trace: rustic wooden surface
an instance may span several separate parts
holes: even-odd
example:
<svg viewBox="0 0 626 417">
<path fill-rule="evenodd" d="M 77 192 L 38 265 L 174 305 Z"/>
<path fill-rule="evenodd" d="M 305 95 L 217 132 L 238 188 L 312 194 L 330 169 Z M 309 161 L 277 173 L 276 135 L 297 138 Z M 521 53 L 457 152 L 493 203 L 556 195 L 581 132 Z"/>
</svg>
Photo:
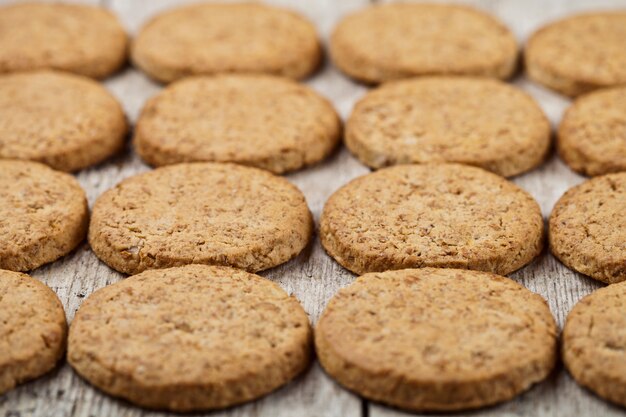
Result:
<svg viewBox="0 0 626 417">
<path fill-rule="evenodd" d="M 21 386 L 0 398 L 0 416 L 10 417 L 41 416 L 166 416 L 166 413 L 148 412 L 102 394 L 74 374 L 65 362 L 55 371 L 38 380 Z M 362 400 L 338 386 L 315 364 L 306 374 L 277 392 L 250 404 L 209 414 L 215 416 L 327 416 L 346 417 L 359 416 L 386 417 L 399 416 L 405 413 Z M 487 416 L 620 416 L 624 411 L 604 402 L 575 384 L 560 365 L 552 376 L 515 400 L 489 409 L 458 415 Z M 316 238 L 297 259 L 263 274 L 297 296 L 314 324 L 333 293 L 354 280 L 354 275 L 342 268 L 326 255 Z M 84 243 L 80 248 L 60 261 L 33 271 L 33 275 L 52 287 L 63 301 L 69 322 L 85 297 L 97 289 L 124 278 L 98 260 Z M 567 269 L 545 252 L 540 258 L 511 277 L 546 298 L 561 327 L 570 308 L 582 297 L 601 285 Z M 555 18 L 581 10 L 626 7 L 626 0 L 557 0 L 553 1 L 476 0 L 463 2 L 473 4 L 498 16 L 508 24 L 522 43 L 535 28 Z M 288 176 L 304 193 L 317 222 L 325 201 L 332 192 L 351 179 L 368 171 L 342 148 L 321 165 Z M 531 193 L 539 200 L 545 218 L 557 199 L 565 190 L 583 180 L 553 155 L 541 168 L 513 180 Z M 103 192 L 124 178 L 149 169 L 128 147 L 125 154 L 97 167 L 80 172 L 77 177 L 87 192 L 90 204 Z M 275 0 L 267 2 L 297 9 L 314 21 L 325 41 L 339 17 L 372 3 L 367 0 Z M 323 69 L 307 82 L 332 101 L 344 119 L 366 88 L 347 79 L 327 62 Z M 130 119 L 135 120 L 145 100 L 162 88 L 133 69 L 129 68 L 104 83 L 122 102 Z M 169 0 L 84 0 L 83 2 L 102 5 L 114 11 L 131 33 L 135 33 L 143 21 L 158 11 L 189 1 Z M 513 81 L 538 99 L 554 126 L 558 122 L 569 101 L 527 81 L 522 75 Z"/>
</svg>

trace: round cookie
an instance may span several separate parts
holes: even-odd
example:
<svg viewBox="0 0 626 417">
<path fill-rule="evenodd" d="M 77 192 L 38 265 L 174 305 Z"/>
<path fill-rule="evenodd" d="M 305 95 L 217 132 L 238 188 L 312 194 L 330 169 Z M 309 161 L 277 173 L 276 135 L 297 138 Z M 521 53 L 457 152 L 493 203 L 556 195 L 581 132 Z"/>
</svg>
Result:
<svg viewBox="0 0 626 417">
<path fill-rule="evenodd" d="M 89 241 L 95 254 L 111 267 L 123 273 L 134 274 L 150 269 L 178 266 L 194 263 L 232 266 L 254 272 L 277 266 L 296 256 L 307 245 L 312 232 L 313 222 L 303 194 L 285 179 L 263 170 L 231 164 L 207 163 L 188 163 L 165 167 L 126 179 L 99 197 L 94 206 L 89 231 Z"/>
<path fill-rule="evenodd" d="M 85 194 L 79 184 L 71 175 L 55 171 L 46 166 L 35 162 L 4 160 L 0 160 L 0 269 L 19 271 L 27 271 L 56 260 L 72 251 L 84 238 L 87 232 L 88 218 L 89 213 Z"/>
<path fill-rule="evenodd" d="M 100 79 L 109 75 L 116 71 L 125 63 L 128 43 L 126 33 L 115 16 L 103 8 L 84 5 L 66 4 L 25 3 L 0 7 L 0 32 L 4 35 L 0 36 L 0 73 L 24 71 L 39 69 L 57 69 Z"/>
<path fill-rule="evenodd" d="M 337 293 L 324 311 L 315 330 L 316 352 L 324 369 L 343 386 L 369 399 L 414 411 L 450 411 L 482 407 L 511 399 L 546 377 L 553 367 L 556 359 L 557 327 L 544 299 L 509 279 L 489 273 L 454 269 L 423 268 L 365 274 Z"/>
<path fill-rule="evenodd" d="M 539 206 L 529 194 L 504 178 L 475 167 L 452 164 L 426 164 L 422 165 L 402 165 L 385 169 L 357 178 L 335 192 L 326 203 L 321 217 L 320 238 L 325 250 L 340 264 L 356 274 L 417 267 L 442 267 L 481 270 L 505 275 L 517 270 L 528 263 L 541 252 L 543 244 L 543 221 Z"/>
<path fill-rule="evenodd" d="M 550 146 L 550 124 L 538 104 L 527 94 L 521 90 L 499 81 L 482 78 L 460 77 L 425 77 L 388 83 L 372 91 L 357 103 L 346 125 L 346 146 L 365 164 L 375 169 L 391 165 L 414 163 L 443 162 L 457 162 L 478 166 L 504 176 L 516 175 L 536 167 L 544 158 Z"/>
<path fill-rule="evenodd" d="M 585 297 L 577 303 L 567 317 L 563 332 L 562 352 L 564 362 L 573 378 L 581 385 L 593 391 L 600 396 L 626 408 L 626 336 L 624 332 L 626 328 L 626 283 L 620 283 L 600 289 Z"/>
<path fill-rule="evenodd" d="M 51 370 L 62 356 L 65 350 L 67 327 L 64 311 L 60 301 L 54 292 L 45 285 L 27 275 L 0 269 L 0 353 L 0 395 L 13 388 L 18 384 L 40 376 Z"/>
<path fill-rule="evenodd" d="M 266 169 L 278 174 L 298 169 L 320 161 L 330 154 L 339 141 L 341 129 L 340 121 L 331 104 L 311 89 L 285 78 L 259 75 L 228 75 L 213 77 L 193 77 L 174 83 L 148 102 L 142 112 L 135 130 L 134 142 L 137 151 L 142 158 L 152 165 L 159 166 L 183 162 L 203 161 L 234 162 Z"/>
<path fill-rule="evenodd" d="M 614 11 L 612 12 L 589 13 L 572 16 L 552 23 L 535 32 L 528 41 L 525 51 L 526 72 L 531 79 L 545 86 L 568 96 L 575 96 L 599 88 L 626 84 L 626 11 Z"/>
<path fill-rule="evenodd" d="M 33 160 L 44 163 L 56 169 L 64 171 L 75 171 L 98 163 L 122 149 L 126 132 L 128 128 L 122 108 L 112 95 L 98 83 L 86 78 L 65 73 L 48 71 L 41 71 L 0 76 L 0 158 Z"/>
<path fill-rule="evenodd" d="M 233 4 L 202 4 L 180 7 L 156 16 L 143 27 L 133 42 L 131 54 L 133 62 L 151 77 L 162 82 L 169 82 L 192 75 L 223 73 L 262 73 L 280 75 L 299 80 L 309 75 L 319 66 L 321 59 L 321 48 L 315 28 L 310 22 L 301 16 L 285 9 L 253 3 Z"/>
<path fill-rule="evenodd" d="M 334 63 L 345 73 L 351 77 L 367 83 L 376 83 L 414 76 L 447 74 L 485 76 L 503 79 L 509 78 L 516 69 L 518 46 L 512 33 L 500 22 L 493 17 L 471 7 L 456 5 L 396 3 L 369 7 L 347 17 L 338 24 L 331 37 L 330 50 Z"/>
<path fill-rule="evenodd" d="M 615 172 L 626 171 L 626 86 L 597 91 L 578 98 L 566 112 L 559 127 L 558 136 L 558 146 L 560 155 L 573 170 L 583 174 L 593 176 Z"/>
<path fill-rule="evenodd" d="M 569 268 L 603 282 L 610 284 L 626 280 L 626 173 L 617 173 L 594 178 L 568 190 L 555 204 L 549 220 L 549 240 L 552 253 Z"/>
<path fill-rule="evenodd" d="M 112 395 L 124 398 L 143 407 L 183 411 L 223 408 L 255 399 L 280 387 L 305 370 L 310 361 L 311 331 L 307 316 L 296 298 L 290 296 L 276 284 L 262 277 L 231 268 L 201 265 L 189 265 L 183 267 L 147 271 L 96 291 L 82 305 L 70 327 L 68 361 L 77 372 L 97 387 Z"/>
</svg>

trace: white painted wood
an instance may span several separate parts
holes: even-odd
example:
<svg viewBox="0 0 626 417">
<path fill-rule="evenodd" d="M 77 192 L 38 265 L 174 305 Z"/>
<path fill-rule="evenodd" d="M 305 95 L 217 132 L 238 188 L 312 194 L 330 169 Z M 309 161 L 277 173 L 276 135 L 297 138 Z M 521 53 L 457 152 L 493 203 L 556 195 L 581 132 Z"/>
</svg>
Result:
<svg viewBox="0 0 626 417">
<path fill-rule="evenodd" d="M 54 372 L 38 380 L 21 386 L 0 398 L 0 416 L 61 416 L 164 416 L 168 414 L 146 411 L 102 394 L 73 373 L 66 363 Z M 376 417 L 393 417 L 405 414 L 383 406 L 371 404 L 362 409 L 362 401 L 336 384 L 315 364 L 305 375 L 281 390 L 250 404 L 211 414 L 215 416 L 319 416 L 346 417 L 362 415 L 363 410 Z M 299 298 L 313 323 L 317 320 L 327 302 L 338 289 L 350 283 L 355 277 L 324 254 L 317 237 L 297 259 L 263 274 Z M 458 415 L 489 416 L 549 416 L 618 415 L 622 412 L 576 386 L 563 370 L 559 369 L 551 378 L 512 402 L 482 411 Z M 51 286 L 62 299 L 69 321 L 84 298 L 97 289 L 124 278 L 98 260 L 85 243 L 77 250 L 58 262 L 34 271 L 33 275 Z M 565 268 L 549 254 L 545 253 L 535 263 L 512 275 L 514 279 L 546 297 L 560 325 L 575 302 L 600 285 Z M 555 0 L 551 2 L 536 0 L 460 0 L 491 11 L 511 26 L 521 41 L 538 26 L 554 18 L 579 10 L 601 7 L 626 7 L 626 0 Z M 369 171 L 343 148 L 322 164 L 286 177 L 302 189 L 317 222 L 324 203 L 332 192 L 351 179 Z M 540 169 L 514 179 L 516 183 L 531 192 L 540 202 L 544 216 L 548 215 L 555 201 L 569 187 L 583 181 L 553 155 Z M 87 192 L 91 206 L 97 196 L 124 178 L 149 169 L 128 147 L 125 153 L 99 166 L 79 173 L 77 177 Z M 340 17 L 367 4 L 368 0 L 273 0 L 269 3 L 295 8 L 314 20 L 325 40 Z M 367 90 L 343 76 L 327 62 L 326 66 L 307 83 L 331 100 L 345 120 L 354 103 Z M 121 100 L 131 121 L 135 121 L 145 100 L 162 88 L 131 68 L 106 81 L 106 86 Z M 114 11 L 131 33 L 135 33 L 144 21 L 160 11 L 191 0 L 99 0 L 101 4 Z M 539 100 L 554 125 L 569 101 L 521 78 L 514 81 Z"/>
</svg>

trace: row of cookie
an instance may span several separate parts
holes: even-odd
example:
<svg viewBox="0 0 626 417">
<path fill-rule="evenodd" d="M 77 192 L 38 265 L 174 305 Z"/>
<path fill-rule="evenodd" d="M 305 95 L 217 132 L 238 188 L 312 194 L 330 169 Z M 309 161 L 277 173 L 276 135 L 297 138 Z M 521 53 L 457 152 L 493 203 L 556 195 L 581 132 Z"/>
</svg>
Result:
<svg viewBox="0 0 626 417">
<path fill-rule="evenodd" d="M 0 270 L 0 346 L 3 352 L 0 370 L 0 394 L 53 368 L 68 346 L 68 361 L 78 374 L 103 391 L 144 407 L 182 411 L 222 408 L 253 400 L 282 386 L 306 370 L 312 359 L 312 338 L 309 320 L 299 302 L 270 280 L 232 268 L 200 265 L 149 270 L 94 292 L 81 305 L 70 327 L 68 343 L 66 318 L 60 301 L 47 286 L 24 274 Z M 508 278 L 484 272 L 453 269 L 421 268 L 366 274 L 338 292 L 330 301 L 315 329 L 315 346 L 319 360 L 328 374 L 347 388 L 366 398 L 410 410 L 446 411 L 476 408 L 509 400 L 547 377 L 554 367 L 557 355 L 558 328 L 544 299 Z M 626 383 L 623 357 L 624 341 L 620 336 L 626 321 L 619 312 L 626 294 L 626 282 L 601 289 L 579 302 L 568 316 L 563 334 L 562 355 L 575 380 L 609 400 L 626 407 Z"/>
<path fill-rule="evenodd" d="M 455 164 L 427 164 L 390 167 L 358 178 L 337 190 L 325 204 L 320 223 L 320 239 L 326 251 L 345 268 L 357 273 L 430 266 L 475 269 L 506 275 L 531 262 L 542 250 L 544 238 L 542 214 L 537 203 L 528 193 L 501 177 L 478 168 Z M 173 164 L 126 179 L 100 196 L 94 206 L 88 232 L 90 245 L 97 256 L 114 269 L 127 274 L 135 274 L 145 270 L 195 263 L 227 265 L 255 272 L 274 267 L 295 257 L 309 242 L 313 229 L 313 221 L 303 194 L 287 180 L 263 170 L 231 164 L 210 163 Z M 67 254 L 83 240 L 87 232 L 88 210 L 84 193 L 74 178 L 34 162 L 0 161 L 0 212 L 4 220 L 0 225 L 0 268 L 21 271 L 31 270 Z M 626 215 L 626 172 L 597 177 L 569 190 L 557 203 L 550 217 L 549 233 L 552 252 L 568 266 L 603 282 L 611 283 L 626 280 Z"/>
<path fill-rule="evenodd" d="M 134 132 L 134 147 L 144 160 L 154 166 L 195 161 L 234 162 L 283 173 L 319 162 L 331 153 L 341 139 L 341 121 L 330 103 L 310 88 L 285 78 L 259 75 L 226 75 L 188 78 L 170 85 L 145 104 Z M 516 175 L 534 168 L 544 160 L 550 148 L 550 125 L 538 104 L 525 92 L 501 81 L 469 77 L 422 77 L 387 84 L 368 93 L 357 104 L 347 122 L 345 132 L 345 144 L 363 163 L 373 168 L 406 163 L 457 162 L 478 166 L 504 176 Z M 110 93 L 94 81 L 71 74 L 49 70 L 0 76 L 0 158 L 34 160 L 64 171 L 74 171 L 100 162 L 123 148 L 128 125 L 121 106 Z M 558 147 L 563 158 L 576 171 L 593 175 L 626 170 L 626 148 L 622 137 L 626 119 L 626 86 L 593 92 L 578 98 L 566 113 L 559 128 Z"/>
<path fill-rule="evenodd" d="M 518 43 L 509 29 L 497 19 L 483 12 L 465 6 L 430 4 L 388 4 L 369 7 L 344 18 L 335 28 L 330 41 L 331 56 L 338 67 L 347 74 L 359 80 L 374 83 L 420 75 L 447 74 L 485 76 L 507 79 L 517 70 Z M 298 14 L 279 8 L 255 4 L 200 4 L 173 9 L 156 16 L 143 26 L 130 48 L 133 62 L 150 76 L 163 82 L 170 82 L 190 75 L 241 72 L 265 73 L 301 79 L 312 73 L 321 62 L 322 50 L 314 25 Z M 74 5 L 35 4 L 6 6 L 0 9 L 0 27 L 12 28 L 0 41 L 0 71 L 6 72 L 51 68 L 102 78 L 119 69 L 126 59 L 128 43 L 125 31 L 114 16 L 103 9 Z M 562 93 L 573 96 L 598 88 L 626 84 L 626 12 L 617 11 L 574 16 L 551 24 L 533 33 L 526 47 L 525 58 L 527 70 L 531 78 Z"/>
</svg>

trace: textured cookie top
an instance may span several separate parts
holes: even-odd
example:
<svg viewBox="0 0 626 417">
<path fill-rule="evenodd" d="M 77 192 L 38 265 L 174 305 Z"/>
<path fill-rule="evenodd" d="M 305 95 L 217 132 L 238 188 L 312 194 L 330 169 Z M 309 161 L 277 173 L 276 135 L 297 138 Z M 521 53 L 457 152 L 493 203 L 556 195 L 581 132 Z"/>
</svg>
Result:
<svg viewBox="0 0 626 417">
<path fill-rule="evenodd" d="M 525 52 L 527 66 L 531 78 L 567 95 L 574 96 L 596 88 L 616 85 L 626 83 L 626 11 L 617 11 L 613 12 L 581 14 L 555 22 L 539 30 L 529 39 Z"/>
<path fill-rule="evenodd" d="M 626 280 L 626 172 L 597 177 L 570 189 L 557 202 L 550 217 L 549 225 L 550 246 L 553 253 L 567 266 L 593 278 L 609 283 Z"/>
<path fill-rule="evenodd" d="M 530 262 L 541 251 L 543 223 L 539 206 L 529 194 L 501 177 L 478 168 L 454 164 L 429 164 L 425 165 L 405 165 L 388 168 L 357 178 L 335 192 L 326 203 L 321 220 L 321 240 L 326 250 L 343 266 L 356 273 L 429 266 L 475 269 L 507 274 Z"/>
<path fill-rule="evenodd" d="M 558 137 L 559 151 L 561 156 L 572 169 L 587 175 L 599 175 L 613 172 L 626 171 L 626 86 L 598 91 L 581 97 L 566 111 L 559 128 Z"/>
<path fill-rule="evenodd" d="M 102 8 L 82 5 L 32 3 L 5 6 L 0 8 L 0 32 L 4 35 L 0 36 L 0 73 L 49 68 L 72 72 L 95 78 L 103 78 L 120 68 L 126 60 L 127 37 L 122 27 L 114 15 Z"/>
<path fill-rule="evenodd" d="M 112 394 L 121 396 L 146 406 L 186 411 L 195 409 L 223 407 L 252 399 L 277 388 L 305 368 L 309 360 L 310 329 L 308 319 L 299 302 L 271 281 L 236 269 L 201 265 L 190 265 L 185 267 L 148 271 L 94 292 L 79 309 L 70 329 L 68 360 L 77 371 L 97 386 Z"/>
<path fill-rule="evenodd" d="M 601 396 L 626 407 L 626 283 L 619 283 L 602 288 L 587 296 L 577 303 L 568 316 L 563 332 L 563 356 L 565 364 L 576 381 L 596 392 Z"/>
<path fill-rule="evenodd" d="M 459 77 L 431 77 L 392 82 L 372 91 L 357 103 L 346 127 L 346 144 L 364 163 L 373 168 L 405 163 L 448 162 L 459 162 L 478 166 L 505 176 L 515 175 L 533 168 L 543 159 L 549 147 L 550 139 L 550 124 L 537 103 L 525 92 L 509 85 L 495 80 Z"/>
<path fill-rule="evenodd" d="M 89 233 L 89 241 L 95 253 L 110 266 L 122 272 L 132 274 L 148 269 L 198 263 L 228 265 L 252 271 L 263 270 L 285 262 L 300 252 L 307 244 L 312 231 L 312 219 L 303 195 L 297 188 L 286 180 L 262 170 L 230 164 L 196 163 L 169 166 L 129 178 L 103 194 L 95 203 Z"/>
<path fill-rule="evenodd" d="M 479 75 L 500 78 L 508 78 L 514 70 L 517 56 L 517 43 L 511 32 L 495 18 L 469 7 L 454 5 L 396 3 L 370 7 L 349 16 L 339 23 L 331 38 L 331 51 L 334 61 L 340 69 L 358 80 L 374 83 L 417 75 L 454 74 L 463 75 Z"/>
<path fill-rule="evenodd" d="M 101 161 L 122 147 L 127 127 L 125 117 L 120 105 L 101 85 L 89 79 L 59 72 L 41 71 L 0 76 L 0 158 L 36 160 L 63 171 L 75 171 Z"/>
<path fill-rule="evenodd" d="M 25 380 L 39 376 L 52 368 L 64 351 L 67 327 L 63 308 L 55 293 L 39 281 L 21 273 L 0 270 L 0 353 L 0 395 Z"/>
<path fill-rule="evenodd" d="M 546 376 L 554 365 L 557 334 L 556 325 L 545 300 L 510 279 L 482 272 L 461 270 L 424 268 L 366 274 L 360 277 L 351 285 L 341 290 L 329 303 L 316 328 L 316 346 L 322 365 L 343 384 L 367 397 L 405 408 L 420 410 L 450 410 L 481 406 L 508 399 Z"/>
<path fill-rule="evenodd" d="M 33 269 L 41 265 L 55 260 L 71 251 L 84 238 L 87 228 L 88 208 L 85 194 L 77 181 L 70 175 L 58 172 L 38 163 L 22 161 L 0 160 L 0 268 L 21 271 Z"/>
<path fill-rule="evenodd" d="M 133 62 L 152 77 L 164 82 L 169 82 L 189 75 L 231 72 L 265 73 L 285 76 L 298 79 L 306 77 L 318 66 L 321 58 L 321 49 L 314 26 L 300 15 L 281 8 L 251 3 L 232 4 L 201 4 L 177 8 L 159 15 L 145 25 L 133 43 L 132 54 Z"/>
<path fill-rule="evenodd" d="M 170 86 L 147 103 L 140 117 L 135 133 L 135 145 L 139 154 L 148 162 L 157 166 L 181 162 L 202 161 L 237 162 L 270 170 L 276 173 L 294 170 L 319 161 L 328 155 L 337 143 L 340 135 L 340 121 L 331 104 L 309 88 L 287 79 L 268 76 L 231 75 L 212 77 L 196 77 L 180 81 Z"/>
</svg>

